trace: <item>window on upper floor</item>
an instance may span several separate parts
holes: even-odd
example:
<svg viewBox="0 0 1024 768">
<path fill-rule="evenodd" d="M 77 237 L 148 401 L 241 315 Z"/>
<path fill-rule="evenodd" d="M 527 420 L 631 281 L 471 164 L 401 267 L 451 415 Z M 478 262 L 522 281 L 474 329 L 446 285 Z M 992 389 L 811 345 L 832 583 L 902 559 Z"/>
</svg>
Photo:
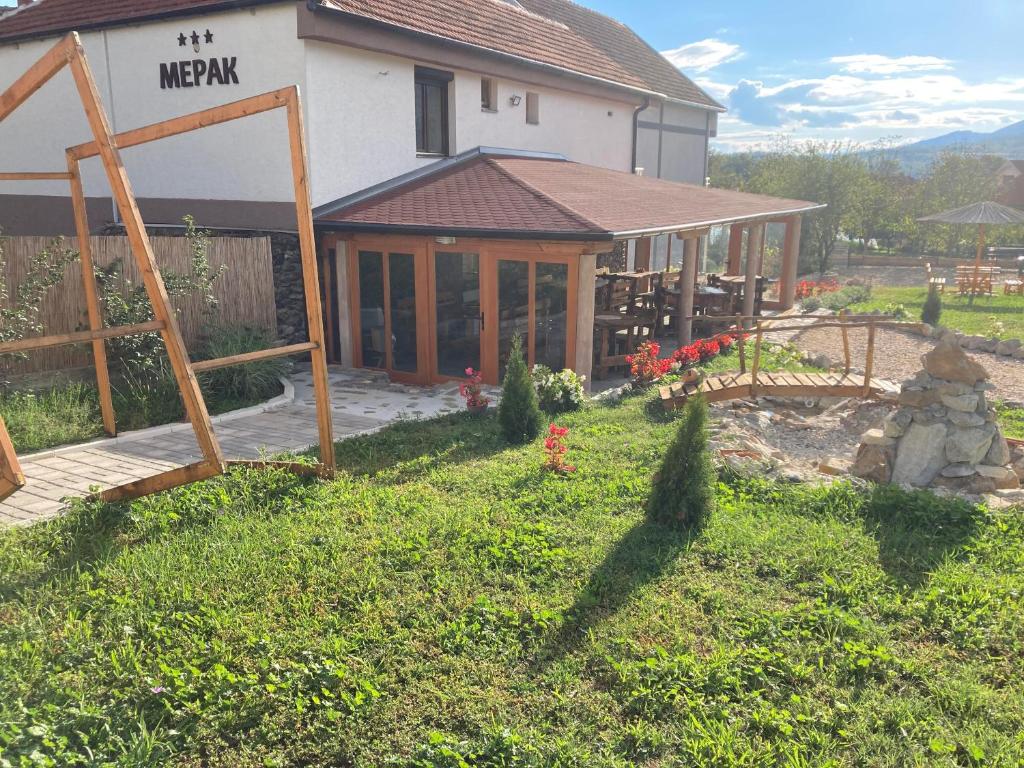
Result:
<svg viewBox="0 0 1024 768">
<path fill-rule="evenodd" d="M 539 94 L 532 92 L 526 92 L 526 124 L 535 125 L 539 124 Z"/>
<path fill-rule="evenodd" d="M 418 154 L 446 156 L 449 154 L 449 87 L 454 77 L 452 73 L 425 67 L 415 67 L 415 109 L 416 145 Z"/>
<path fill-rule="evenodd" d="M 485 77 L 481 77 L 481 110 L 491 112 L 497 111 L 497 88 L 495 79 Z"/>
</svg>

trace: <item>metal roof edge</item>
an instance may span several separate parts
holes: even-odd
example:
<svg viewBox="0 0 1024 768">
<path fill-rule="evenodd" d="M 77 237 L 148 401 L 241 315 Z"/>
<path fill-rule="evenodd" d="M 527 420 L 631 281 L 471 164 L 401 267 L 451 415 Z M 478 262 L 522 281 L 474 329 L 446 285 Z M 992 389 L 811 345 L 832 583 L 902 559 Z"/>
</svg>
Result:
<svg viewBox="0 0 1024 768">
<path fill-rule="evenodd" d="M 519 240 L 550 240 L 592 242 L 610 242 L 614 239 L 612 233 L 604 231 L 598 232 L 578 232 L 495 229 L 464 227 L 444 227 L 429 225 L 390 225 L 366 222 L 343 222 L 327 220 L 313 222 L 319 230 L 360 232 L 378 234 L 399 234 L 433 236 L 446 236 Z"/>
<path fill-rule="evenodd" d="M 667 234 L 743 222 L 755 222 L 807 213 L 828 207 L 827 204 L 810 204 L 805 206 L 787 208 L 753 215 L 725 217 L 718 219 L 659 227 L 615 232 L 613 234 L 614 239 L 625 239 L 662 234 Z"/>
</svg>

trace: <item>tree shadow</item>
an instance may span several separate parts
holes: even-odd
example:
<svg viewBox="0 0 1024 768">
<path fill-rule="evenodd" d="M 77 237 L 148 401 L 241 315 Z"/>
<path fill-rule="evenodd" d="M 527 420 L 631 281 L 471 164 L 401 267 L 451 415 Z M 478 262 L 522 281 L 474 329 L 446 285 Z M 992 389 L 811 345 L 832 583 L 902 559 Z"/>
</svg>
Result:
<svg viewBox="0 0 1024 768">
<path fill-rule="evenodd" d="M 925 490 L 907 491 L 891 486 L 876 486 L 862 509 L 864 529 L 876 539 L 879 547 L 879 563 L 889 577 L 902 586 L 915 589 L 926 583 L 932 572 L 948 558 L 962 556 L 966 546 L 977 533 L 981 510 L 961 499 L 939 497 Z"/>
<path fill-rule="evenodd" d="M 570 654 L 584 642 L 590 631 L 600 623 L 612 617 L 646 585 L 660 578 L 692 544 L 700 534 L 699 529 L 684 530 L 666 526 L 646 518 L 630 529 L 620 538 L 593 572 L 571 607 L 567 610 L 560 626 L 547 639 L 537 652 L 535 664 L 539 667 L 545 667 Z"/>
<path fill-rule="evenodd" d="M 426 420 L 396 422 L 375 433 L 351 438 L 336 443 L 336 467 L 355 476 L 373 477 L 386 472 L 388 480 L 400 483 L 416 479 L 445 464 L 454 464 L 489 456 L 509 447 L 502 437 L 497 419 L 492 416 L 458 413 Z"/>
</svg>

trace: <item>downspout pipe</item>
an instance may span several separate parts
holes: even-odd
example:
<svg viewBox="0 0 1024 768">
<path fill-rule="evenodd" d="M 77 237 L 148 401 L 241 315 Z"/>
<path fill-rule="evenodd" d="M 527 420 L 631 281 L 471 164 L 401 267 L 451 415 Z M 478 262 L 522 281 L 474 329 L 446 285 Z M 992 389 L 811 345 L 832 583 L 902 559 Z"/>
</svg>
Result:
<svg viewBox="0 0 1024 768">
<path fill-rule="evenodd" d="M 638 125 L 640 114 L 650 107 L 651 101 L 649 97 L 644 96 L 643 102 L 634 109 L 632 124 L 632 143 L 630 172 L 636 174 L 638 145 Z"/>
</svg>

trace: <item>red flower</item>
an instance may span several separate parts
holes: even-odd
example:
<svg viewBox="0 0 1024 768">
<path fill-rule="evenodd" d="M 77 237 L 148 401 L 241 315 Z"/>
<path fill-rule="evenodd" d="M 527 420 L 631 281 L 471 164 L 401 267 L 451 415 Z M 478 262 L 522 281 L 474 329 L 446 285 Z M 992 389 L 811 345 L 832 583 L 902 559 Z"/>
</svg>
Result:
<svg viewBox="0 0 1024 768">
<path fill-rule="evenodd" d="M 563 441 L 570 431 L 565 427 L 559 427 L 552 422 L 549 426 L 549 435 L 543 442 L 546 457 L 543 467 L 547 470 L 559 473 L 567 473 L 575 471 L 575 467 L 566 463 L 565 458 L 568 448 Z"/>
<path fill-rule="evenodd" d="M 631 374 L 637 383 L 646 384 L 657 380 L 669 372 L 672 364 L 672 359 L 659 360 L 660 346 L 657 342 L 645 341 L 638 348 L 634 354 L 626 356 L 626 361 L 630 366 Z"/>
<path fill-rule="evenodd" d="M 460 395 L 465 399 L 467 407 L 473 408 L 474 407 L 486 406 L 490 402 L 490 398 L 482 393 L 482 372 L 476 371 L 471 367 L 464 369 L 469 380 L 460 382 L 459 387 Z"/>
</svg>

